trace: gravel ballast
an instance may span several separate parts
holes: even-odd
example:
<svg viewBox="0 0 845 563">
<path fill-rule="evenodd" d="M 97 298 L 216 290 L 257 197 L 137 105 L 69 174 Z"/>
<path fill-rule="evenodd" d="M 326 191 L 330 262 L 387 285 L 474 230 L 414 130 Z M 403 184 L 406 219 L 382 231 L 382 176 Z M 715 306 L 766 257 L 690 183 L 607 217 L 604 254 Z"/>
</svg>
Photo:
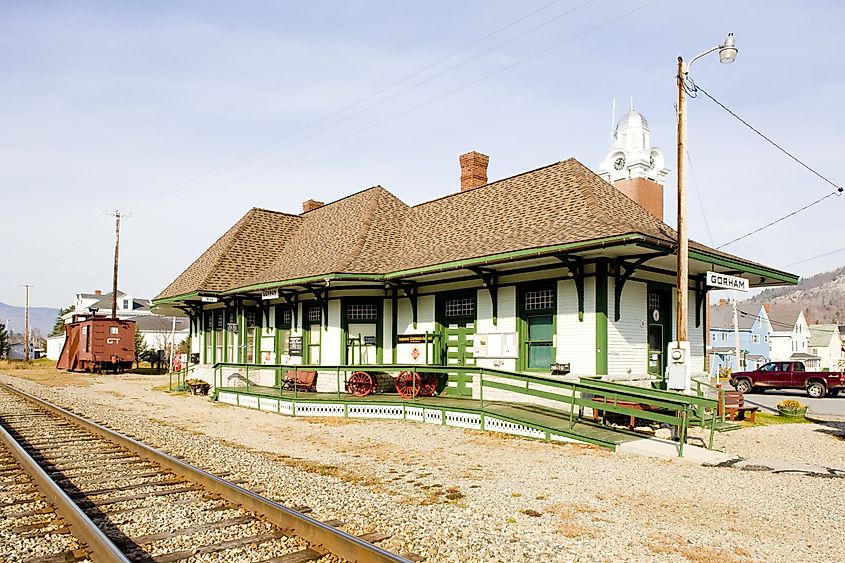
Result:
<svg viewBox="0 0 845 563">
<path fill-rule="evenodd" d="M 309 506 L 315 519 L 342 519 L 346 531 L 358 534 L 375 531 L 393 534 L 379 545 L 399 553 L 415 552 L 430 561 L 518 561 L 625 560 L 649 561 L 842 560 L 842 546 L 829 525 L 845 512 L 845 480 L 703 467 L 675 462 L 613 453 L 586 446 L 553 444 L 475 431 L 400 421 L 294 418 L 209 402 L 205 397 L 169 394 L 152 389 L 167 379 L 147 376 L 97 376 L 88 386 L 47 386 L 2 375 L 1 380 L 99 421 L 201 467 L 226 476 L 290 506 Z M 764 451 L 767 456 L 845 468 L 845 442 L 822 426 L 809 424 L 751 428 L 717 436 L 717 448 L 746 457 Z M 68 373 L 67 378 L 91 377 Z"/>
</svg>

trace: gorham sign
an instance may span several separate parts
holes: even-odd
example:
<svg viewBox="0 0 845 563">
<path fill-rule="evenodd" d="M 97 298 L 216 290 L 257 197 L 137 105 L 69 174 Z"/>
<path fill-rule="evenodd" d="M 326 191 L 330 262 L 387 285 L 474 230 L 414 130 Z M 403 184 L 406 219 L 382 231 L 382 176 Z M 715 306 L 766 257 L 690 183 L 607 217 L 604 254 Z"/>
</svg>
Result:
<svg viewBox="0 0 845 563">
<path fill-rule="evenodd" d="M 711 287 L 736 290 L 745 292 L 749 290 L 749 281 L 744 278 L 708 271 L 706 274 L 706 285 Z"/>
</svg>

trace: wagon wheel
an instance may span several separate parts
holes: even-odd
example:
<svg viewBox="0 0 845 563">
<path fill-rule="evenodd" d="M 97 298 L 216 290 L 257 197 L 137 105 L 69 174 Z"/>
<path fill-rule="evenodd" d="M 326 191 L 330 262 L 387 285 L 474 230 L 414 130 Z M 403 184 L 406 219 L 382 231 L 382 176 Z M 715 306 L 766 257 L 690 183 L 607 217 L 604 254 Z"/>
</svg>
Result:
<svg viewBox="0 0 845 563">
<path fill-rule="evenodd" d="M 360 397 L 366 396 L 373 393 L 376 387 L 375 382 L 372 376 L 366 372 L 360 371 L 352 373 L 347 383 L 347 389 L 354 395 Z"/>
<path fill-rule="evenodd" d="M 420 394 L 422 381 L 419 373 L 412 371 L 401 371 L 396 380 L 396 388 L 398 393 L 405 399 L 411 399 Z"/>
<path fill-rule="evenodd" d="M 421 385 L 420 384 L 419 396 L 426 397 L 430 397 L 434 395 L 437 389 L 437 385 L 438 381 L 436 373 L 425 373 L 423 375 Z"/>
</svg>

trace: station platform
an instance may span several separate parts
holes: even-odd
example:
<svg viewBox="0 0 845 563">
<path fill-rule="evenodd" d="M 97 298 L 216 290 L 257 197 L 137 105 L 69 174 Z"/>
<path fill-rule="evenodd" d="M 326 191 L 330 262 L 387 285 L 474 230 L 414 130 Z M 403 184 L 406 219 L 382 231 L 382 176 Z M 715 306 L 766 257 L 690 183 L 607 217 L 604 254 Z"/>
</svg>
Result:
<svg viewBox="0 0 845 563">
<path fill-rule="evenodd" d="M 397 393 L 378 393 L 362 397 L 346 393 L 295 392 L 274 387 L 251 385 L 247 387 L 216 387 L 213 399 L 224 403 L 293 416 L 313 416 L 403 420 L 509 434 L 555 442 L 570 442 L 590 444 L 616 451 L 621 444 L 641 440 L 643 435 L 593 422 L 591 417 L 574 417 L 570 424 L 570 413 L 536 404 L 486 400 L 482 401 L 468 397 L 447 395 L 406 399 Z"/>
</svg>

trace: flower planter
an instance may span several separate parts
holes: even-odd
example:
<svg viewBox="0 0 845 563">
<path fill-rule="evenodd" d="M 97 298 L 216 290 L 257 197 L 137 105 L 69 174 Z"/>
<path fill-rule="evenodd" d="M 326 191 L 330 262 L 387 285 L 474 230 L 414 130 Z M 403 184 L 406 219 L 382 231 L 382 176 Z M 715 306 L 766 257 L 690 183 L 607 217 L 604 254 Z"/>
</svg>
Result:
<svg viewBox="0 0 845 563">
<path fill-rule="evenodd" d="M 789 410 L 778 408 L 779 415 L 788 418 L 804 418 L 806 414 L 807 407 L 800 408 L 802 409 Z"/>
</svg>

